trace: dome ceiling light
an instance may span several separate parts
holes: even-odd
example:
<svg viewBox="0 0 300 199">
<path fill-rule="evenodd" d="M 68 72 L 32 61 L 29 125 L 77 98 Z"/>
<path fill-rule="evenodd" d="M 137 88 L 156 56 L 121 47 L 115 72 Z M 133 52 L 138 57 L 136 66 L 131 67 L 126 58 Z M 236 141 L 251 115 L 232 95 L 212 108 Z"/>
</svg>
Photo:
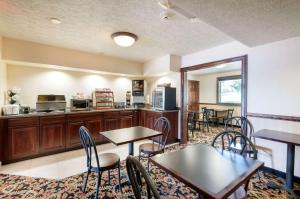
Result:
<svg viewBox="0 0 300 199">
<path fill-rule="evenodd" d="M 116 32 L 111 35 L 111 36 L 115 43 L 120 46 L 123 47 L 127 47 L 131 46 L 136 42 L 138 38 L 137 35 L 133 34 L 134 33 L 124 32 Z"/>
</svg>

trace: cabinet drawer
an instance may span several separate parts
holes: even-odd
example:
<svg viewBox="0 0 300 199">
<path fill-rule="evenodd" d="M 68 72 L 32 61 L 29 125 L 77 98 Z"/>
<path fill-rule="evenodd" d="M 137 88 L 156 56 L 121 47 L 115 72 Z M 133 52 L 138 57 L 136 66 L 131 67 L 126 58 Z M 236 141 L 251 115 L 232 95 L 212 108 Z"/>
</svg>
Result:
<svg viewBox="0 0 300 199">
<path fill-rule="evenodd" d="M 60 123 L 64 123 L 65 121 L 65 116 L 63 115 L 59 115 L 57 116 L 46 116 L 40 117 L 40 123 L 43 124 L 47 124 Z"/>
<path fill-rule="evenodd" d="M 133 115 L 133 111 L 121 111 L 120 114 L 122 116 L 126 116 Z"/>
<path fill-rule="evenodd" d="M 32 126 L 39 125 L 39 118 L 37 117 L 21 117 L 23 118 L 19 118 L 9 119 L 8 122 L 8 127 L 25 126 Z"/>
</svg>

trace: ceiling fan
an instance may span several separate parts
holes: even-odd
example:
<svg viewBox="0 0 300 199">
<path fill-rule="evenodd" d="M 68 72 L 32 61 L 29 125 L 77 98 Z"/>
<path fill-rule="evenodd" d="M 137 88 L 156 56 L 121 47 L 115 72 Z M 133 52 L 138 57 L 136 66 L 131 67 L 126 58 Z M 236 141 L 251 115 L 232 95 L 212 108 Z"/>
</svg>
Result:
<svg viewBox="0 0 300 199">
<path fill-rule="evenodd" d="M 158 3 L 158 5 L 162 8 L 167 11 L 167 12 L 163 14 L 166 15 L 161 17 L 164 19 L 168 19 L 168 15 L 168 11 L 172 11 L 186 18 L 191 22 L 193 23 L 199 21 L 199 18 L 196 16 L 183 9 L 179 7 L 174 4 L 171 3 L 170 0 L 159 0 Z"/>
</svg>

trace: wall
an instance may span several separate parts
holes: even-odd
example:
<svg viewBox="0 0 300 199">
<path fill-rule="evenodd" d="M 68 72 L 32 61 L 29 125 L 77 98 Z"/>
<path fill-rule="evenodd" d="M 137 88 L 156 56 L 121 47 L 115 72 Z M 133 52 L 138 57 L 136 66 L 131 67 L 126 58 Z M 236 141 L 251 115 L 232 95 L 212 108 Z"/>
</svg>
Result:
<svg viewBox="0 0 300 199">
<path fill-rule="evenodd" d="M 7 89 L 6 88 L 6 66 L 3 62 L 2 59 L 2 37 L 0 37 L 0 114 L 1 112 L 1 108 L 5 103 L 5 95 L 6 97 L 5 93 Z"/>
<path fill-rule="evenodd" d="M 182 57 L 182 62 L 184 67 L 237 56 L 248 54 L 248 112 L 264 113 L 300 116 L 300 93 L 298 92 L 300 83 L 300 58 L 299 54 L 300 50 L 300 37 L 290 39 L 252 48 L 247 48 L 243 45 L 236 42 L 227 44 L 204 51 Z M 268 148 L 271 153 L 266 153 L 260 149 L 259 154 L 259 159 L 264 161 L 266 166 L 272 167 L 285 172 L 286 160 L 286 145 L 276 142 L 257 139 L 257 144 Z M 264 128 L 278 130 L 300 134 L 300 123 L 296 122 L 280 121 L 267 119 L 249 118 L 252 122 L 256 131 Z M 300 177 L 300 149 L 296 146 L 296 153 L 295 174 Z"/>
<path fill-rule="evenodd" d="M 94 70 L 102 71 L 121 74 L 142 75 L 143 73 L 143 68 L 142 63 L 104 55 L 84 52 L 80 51 L 57 47 L 37 43 L 7 38 L 3 38 L 3 59 L 22 62 L 35 63 L 45 64 L 52 65 L 64 66 Z"/>
<path fill-rule="evenodd" d="M 143 66 L 144 75 L 149 76 L 157 75 L 159 76 L 166 75 L 170 72 L 179 72 L 179 71 L 181 64 L 181 57 L 176 55 L 167 54 L 167 55 L 162 56 L 144 63 Z"/>
<path fill-rule="evenodd" d="M 178 72 L 171 72 L 166 75 L 153 77 L 145 77 L 145 79 L 147 82 L 147 95 L 149 95 L 150 103 L 151 105 L 152 103 L 152 91 L 158 86 L 156 85 L 167 83 L 171 83 L 171 87 L 176 87 L 176 96 L 177 106 L 180 106 L 179 101 L 180 103 L 180 73 Z"/>
<path fill-rule="evenodd" d="M 204 104 L 200 104 L 200 109 L 203 107 L 211 108 L 216 109 L 234 109 L 234 111 L 233 115 L 235 116 L 239 116 L 241 115 L 241 111 L 240 106 L 229 106 L 215 104 L 217 103 L 217 93 L 216 95 L 217 89 L 217 77 L 221 77 L 238 75 L 242 74 L 240 70 L 238 71 L 224 72 L 218 73 L 199 75 L 188 75 L 188 80 L 195 80 L 199 81 L 199 103 L 203 103 Z M 215 105 L 210 105 L 213 104 Z"/>
<path fill-rule="evenodd" d="M 109 75 L 104 75 L 80 72 L 72 71 L 68 71 L 45 68 L 41 68 L 24 66 L 8 65 L 7 68 L 7 84 L 8 88 L 14 87 L 14 86 L 22 88 L 21 94 L 21 98 L 23 103 L 32 107 L 35 108 L 36 98 L 38 94 L 62 94 L 66 95 L 67 101 L 69 107 L 69 102 L 73 94 L 74 96 L 77 92 L 81 92 L 87 95 L 91 95 L 92 91 L 96 88 L 110 88 L 114 91 L 115 97 L 115 101 L 125 101 L 126 91 L 131 91 L 131 81 L 133 78 Z"/>
</svg>

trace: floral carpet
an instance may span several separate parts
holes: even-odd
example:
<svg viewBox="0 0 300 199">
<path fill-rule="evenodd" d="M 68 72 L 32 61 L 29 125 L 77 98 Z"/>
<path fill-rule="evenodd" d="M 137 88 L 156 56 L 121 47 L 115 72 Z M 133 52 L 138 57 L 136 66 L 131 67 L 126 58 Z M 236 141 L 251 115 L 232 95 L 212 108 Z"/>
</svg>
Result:
<svg viewBox="0 0 300 199">
<path fill-rule="evenodd" d="M 4 174 L 0 174 L 0 198 L 47 198 L 51 199 L 66 198 L 94 198 L 95 185 L 96 181 L 96 177 L 93 175 L 89 179 L 86 193 L 82 193 L 81 189 L 85 173 L 76 175 L 60 180 L 53 180 L 41 178 L 36 178 L 21 176 L 17 176 Z M 155 181 L 162 198 L 197 198 L 198 196 L 195 191 L 162 170 L 151 164 L 150 172 L 151 178 Z M 260 172 L 260 179 L 257 175 L 253 176 L 250 182 L 247 198 L 255 198 L 259 199 L 274 198 L 282 199 L 291 197 L 288 194 L 279 190 L 268 188 L 266 184 L 271 181 L 277 184 L 282 184 L 280 179 L 270 174 Z M 134 198 L 130 185 L 127 178 L 126 170 L 124 160 L 121 163 L 121 169 L 122 195 L 119 189 L 118 184 L 117 171 L 112 171 L 111 180 L 111 184 L 107 185 L 107 172 L 103 173 L 100 190 L 99 198 Z M 213 136 L 221 130 L 217 128 L 213 128 L 210 133 L 200 132 L 195 133 L 194 138 L 191 139 L 189 144 L 198 144 L 196 143 L 210 144 Z M 177 150 L 185 146 L 174 145 L 166 150 L 171 151 Z M 146 160 L 142 160 L 142 164 L 146 165 Z M 298 183 L 295 187 L 300 187 Z"/>
</svg>

